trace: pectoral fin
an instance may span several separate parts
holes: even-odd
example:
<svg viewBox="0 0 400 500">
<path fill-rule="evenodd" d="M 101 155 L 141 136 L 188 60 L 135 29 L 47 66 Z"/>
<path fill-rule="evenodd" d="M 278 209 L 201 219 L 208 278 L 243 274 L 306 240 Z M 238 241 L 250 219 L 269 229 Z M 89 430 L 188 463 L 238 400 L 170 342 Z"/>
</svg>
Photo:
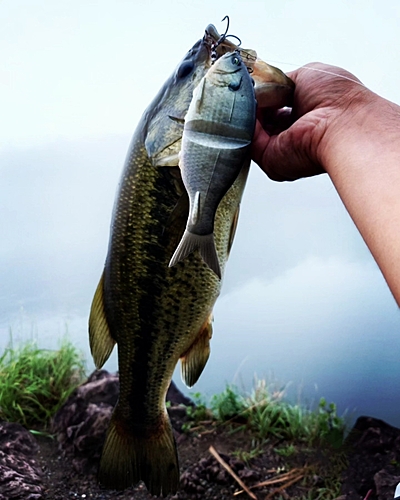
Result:
<svg viewBox="0 0 400 500">
<path fill-rule="evenodd" d="M 188 387 L 192 387 L 196 383 L 202 372 L 206 364 L 210 354 L 210 340 L 212 336 L 212 315 L 211 313 L 200 330 L 198 335 L 195 341 L 189 349 L 181 357 L 181 373 L 183 381 Z"/>
<path fill-rule="evenodd" d="M 104 289 L 104 272 L 103 272 L 94 296 L 91 308 L 89 320 L 89 338 L 91 351 L 95 365 L 98 369 L 102 367 L 109 357 L 116 342 L 111 336 L 104 309 L 103 291 Z"/>
<path fill-rule="evenodd" d="M 196 112 L 199 113 L 201 112 L 201 108 L 203 103 L 203 99 L 205 94 L 205 86 L 206 80 L 207 79 L 203 78 L 199 85 L 198 90 L 198 92 L 196 94 Z"/>
<path fill-rule="evenodd" d="M 179 163 L 179 151 L 170 154 L 166 156 L 158 156 L 160 157 L 154 159 L 153 161 L 153 165 L 157 167 L 174 167 L 178 165 Z"/>
</svg>

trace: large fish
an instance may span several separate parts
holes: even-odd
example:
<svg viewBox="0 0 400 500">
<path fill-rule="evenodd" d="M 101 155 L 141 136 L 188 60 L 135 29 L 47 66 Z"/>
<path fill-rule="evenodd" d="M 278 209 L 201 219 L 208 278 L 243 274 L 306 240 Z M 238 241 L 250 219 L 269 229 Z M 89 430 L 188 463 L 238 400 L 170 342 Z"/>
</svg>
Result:
<svg viewBox="0 0 400 500">
<path fill-rule="evenodd" d="M 189 216 L 185 232 L 169 264 L 171 267 L 197 249 L 208 266 L 221 278 L 221 272 L 214 241 L 214 219 L 217 208 L 221 200 L 235 180 L 249 155 L 249 149 L 253 136 L 256 118 L 256 104 L 253 80 L 237 51 L 228 53 L 218 59 L 203 78 L 194 91 L 192 100 L 185 118 L 180 159 L 180 165 L 183 181 L 189 196 L 190 204 Z"/>
<path fill-rule="evenodd" d="M 219 294 L 221 283 L 196 251 L 172 268 L 167 265 L 183 234 L 188 216 L 189 200 L 182 182 L 178 161 L 182 138 L 184 120 L 195 88 L 211 66 L 211 48 L 214 38 L 207 32 L 205 37 L 193 46 L 145 112 L 134 134 L 126 160 L 114 207 L 108 253 L 104 271 L 94 296 L 89 319 L 90 346 L 96 366 L 102 367 L 117 342 L 120 383 L 119 399 L 111 419 L 104 446 L 99 471 L 99 481 L 108 488 L 122 489 L 143 480 L 151 493 L 157 495 L 176 492 L 179 481 L 179 468 L 175 443 L 165 404 L 166 393 L 177 362 L 181 359 L 183 381 L 191 387 L 200 375 L 208 359 L 213 305 Z M 232 186 L 222 200 L 216 213 L 214 228 L 215 242 L 222 273 L 231 248 L 237 220 L 239 205 L 249 166 L 247 160 Z M 217 51 L 218 58 L 228 49 L 221 43 Z"/>
</svg>

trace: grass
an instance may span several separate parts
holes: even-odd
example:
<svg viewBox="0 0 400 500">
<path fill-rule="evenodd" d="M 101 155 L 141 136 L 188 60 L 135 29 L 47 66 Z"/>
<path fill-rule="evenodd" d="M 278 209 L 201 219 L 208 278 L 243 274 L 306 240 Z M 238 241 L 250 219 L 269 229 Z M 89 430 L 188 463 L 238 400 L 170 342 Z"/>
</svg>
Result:
<svg viewBox="0 0 400 500">
<path fill-rule="evenodd" d="M 242 423 L 241 429 L 245 427 L 251 430 L 260 443 L 271 437 L 290 442 L 295 441 L 312 447 L 327 445 L 337 449 L 342 445 L 346 429 L 346 419 L 337 415 L 337 409 L 334 403 L 328 404 L 324 397 L 320 399 L 317 409 L 311 410 L 299 404 L 293 405 L 283 400 L 285 390 L 275 391 L 270 391 L 265 380 L 257 380 L 255 387 L 250 395 L 242 396 L 235 386 L 228 385 L 222 393 L 213 396 L 208 406 L 201 393 L 191 394 L 196 406 L 187 408 L 187 414 L 191 421 L 186 425 L 187 430 L 202 421 L 213 418 L 220 423 Z"/>
<path fill-rule="evenodd" d="M 302 482 L 302 486 L 306 493 L 292 498 L 300 500 L 330 500 L 340 496 L 341 472 L 346 465 L 342 448 L 346 430 L 346 419 L 337 415 L 336 405 L 321 398 L 316 409 L 311 409 L 299 404 L 290 404 L 284 400 L 285 390 L 271 390 L 264 380 L 257 380 L 251 394 L 241 395 L 235 386 L 228 385 L 223 392 L 212 397 L 208 406 L 199 392 L 192 396 L 197 406 L 191 409 L 188 415 L 193 421 L 186 424 L 187 430 L 201 428 L 201 420 L 213 418 L 216 426 L 229 425 L 233 433 L 241 430 L 250 432 L 251 447 L 250 451 L 239 450 L 234 454 L 246 462 L 261 455 L 267 446 L 272 447 L 273 451 L 284 460 L 286 470 L 301 467 L 307 472 Z M 318 476 L 323 478 L 320 486 L 313 485 L 314 478 Z"/>
<path fill-rule="evenodd" d="M 262 441 L 270 437 L 274 437 L 280 440 L 293 441 L 299 441 L 309 446 L 317 446 L 325 444 L 338 448 L 342 445 L 346 428 L 345 418 L 337 416 L 337 409 L 334 403 L 327 404 L 325 399 L 321 397 L 317 410 L 310 410 L 299 404 L 293 405 L 283 400 L 285 391 L 270 391 L 265 380 L 257 380 L 251 395 L 241 396 L 236 388 L 228 385 L 221 394 L 213 396 L 210 403 L 211 410 L 215 418 L 221 422 L 241 420 L 245 422 L 245 426 L 251 429 L 257 438 Z"/>
<path fill-rule="evenodd" d="M 85 370 L 82 356 L 72 344 L 64 340 L 57 351 L 40 349 L 34 341 L 27 342 L 14 349 L 10 343 L 0 358 L 0 418 L 8 421 L 17 422 L 27 427 L 45 426 L 71 393 L 83 379 Z"/>
</svg>

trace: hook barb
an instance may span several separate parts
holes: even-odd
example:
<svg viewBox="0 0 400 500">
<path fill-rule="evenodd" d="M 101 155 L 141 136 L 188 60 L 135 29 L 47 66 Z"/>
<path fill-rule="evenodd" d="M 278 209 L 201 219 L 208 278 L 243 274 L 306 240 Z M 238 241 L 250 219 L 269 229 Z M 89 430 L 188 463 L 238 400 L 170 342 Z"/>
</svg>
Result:
<svg viewBox="0 0 400 500">
<path fill-rule="evenodd" d="M 220 21 L 223 22 L 226 20 L 227 20 L 227 26 L 224 34 L 222 35 L 221 36 L 222 40 L 226 38 L 229 28 L 230 22 L 229 16 L 227 15 Z"/>
</svg>

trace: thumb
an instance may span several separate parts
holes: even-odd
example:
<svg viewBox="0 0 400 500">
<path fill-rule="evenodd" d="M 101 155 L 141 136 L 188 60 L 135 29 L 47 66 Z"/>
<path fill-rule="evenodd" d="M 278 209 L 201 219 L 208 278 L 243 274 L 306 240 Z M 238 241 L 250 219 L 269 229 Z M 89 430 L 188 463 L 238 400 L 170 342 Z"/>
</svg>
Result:
<svg viewBox="0 0 400 500">
<path fill-rule="evenodd" d="M 257 119 L 254 137 L 251 150 L 252 158 L 272 180 L 279 181 L 292 181 L 304 177 L 312 176 L 325 172 L 322 168 L 312 157 L 313 148 L 312 137 L 309 127 L 303 126 L 297 122 L 287 129 L 277 135 L 268 135 Z"/>
</svg>

